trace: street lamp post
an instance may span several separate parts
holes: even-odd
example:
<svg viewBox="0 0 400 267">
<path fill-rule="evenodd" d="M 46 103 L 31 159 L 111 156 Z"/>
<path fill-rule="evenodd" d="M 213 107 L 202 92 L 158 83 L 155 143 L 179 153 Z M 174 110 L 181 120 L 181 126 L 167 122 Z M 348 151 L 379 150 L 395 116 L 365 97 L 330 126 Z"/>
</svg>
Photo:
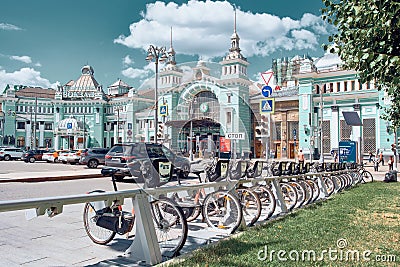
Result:
<svg viewBox="0 0 400 267">
<path fill-rule="evenodd" d="M 5 113 L 2 111 L 0 111 L 0 123 L 1 129 L 0 129 L 1 131 L 0 142 L 3 146 L 4 135 L 4 131 L 5 117 Z"/>
<path fill-rule="evenodd" d="M 193 107 L 193 103 L 197 100 L 193 99 L 192 99 L 190 103 L 189 113 L 190 125 L 189 142 L 189 155 L 190 161 L 193 161 L 193 112 L 194 114 Z"/>
<path fill-rule="evenodd" d="M 166 48 L 164 47 L 159 47 L 151 45 L 150 45 L 148 49 L 148 53 L 146 59 L 146 61 L 150 62 L 154 60 L 155 64 L 155 104 L 154 125 L 154 143 L 158 143 L 156 131 L 158 126 L 158 63 L 160 62 L 164 62 L 168 57 L 166 53 Z"/>
</svg>

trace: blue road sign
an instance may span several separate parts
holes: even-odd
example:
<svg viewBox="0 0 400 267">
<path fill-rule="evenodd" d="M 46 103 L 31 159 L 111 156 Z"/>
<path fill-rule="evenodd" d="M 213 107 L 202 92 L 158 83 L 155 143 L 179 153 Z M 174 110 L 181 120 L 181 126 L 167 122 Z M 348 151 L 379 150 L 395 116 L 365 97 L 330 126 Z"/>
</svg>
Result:
<svg viewBox="0 0 400 267">
<path fill-rule="evenodd" d="M 262 99 L 260 102 L 260 113 L 273 113 L 274 111 L 274 105 L 275 99 L 273 98 L 265 98 L 267 99 Z"/>
<path fill-rule="evenodd" d="M 297 130 L 295 129 L 293 129 L 293 134 L 295 138 L 297 135 Z"/>
<path fill-rule="evenodd" d="M 272 93 L 272 88 L 269 86 L 267 85 L 262 88 L 262 93 L 264 97 L 269 97 Z"/>
<path fill-rule="evenodd" d="M 67 123 L 67 129 L 72 129 L 72 123 Z"/>
<path fill-rule="evenodd" d="M 167 105 L 160 105 L 159 112 L 160 115 L 163 116 L 167 116 L 167 109 L 168 111 Z"/>
</svg>

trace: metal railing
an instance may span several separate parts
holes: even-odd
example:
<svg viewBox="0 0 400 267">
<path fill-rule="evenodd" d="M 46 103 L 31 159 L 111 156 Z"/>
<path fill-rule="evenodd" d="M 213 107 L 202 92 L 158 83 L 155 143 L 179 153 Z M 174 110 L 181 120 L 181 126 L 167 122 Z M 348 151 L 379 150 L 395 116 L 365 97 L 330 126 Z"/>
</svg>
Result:
<svg viewBox="0 0 400 267">
<path fill-rule="evenodd" d="M 304 179 L 311 176 L 320 180 L 321 189 L 324 194 L 323 199 L 327 196 L 325 185 L 321 178 L 325 175 L 338 175 L 346 171 L 337 171 L 333 172 L 311 173 L 296 175 L 290 175 L 274 177 L 262 177 L 229 181 L 212 182 L 189 185 L 181 185 L 162 187 L 151 189 L 139 189 L 91 194 L 86 194 L 63 196 L 5 201 L 0 201 L 0 212 L 35 209 L 37 217 L 46 214 L 51 217 L 63 212 L 63 206 L 89 202 L 104 201 L 106 205 L 110 205 L 115 201 L 119 201 L 123 203 L 124 199 L 128 198 L 132 199 L 136 220 L 135 226 L 136 230 L 135 240 L 140 240 L 133 243 L 125 252 L 128 256 L 138 260 L 144 261 L 149 264 L 156 264 L 162 261 L 160 249 L 158 245 L 150 210 L 149 195 L 156 198 L 162 195 L 167 195 L 171 193 L 183 191 L 190 192 L 200 189 L 208 189 L 212 192 L 222 188 L 232 191 L 242 184 L 251 184 L 255 185 L 261 182 L 270 182 L 274 187 L 282 213 L 288 213 L 279 183 L 282 179 Z"/>
</svg>

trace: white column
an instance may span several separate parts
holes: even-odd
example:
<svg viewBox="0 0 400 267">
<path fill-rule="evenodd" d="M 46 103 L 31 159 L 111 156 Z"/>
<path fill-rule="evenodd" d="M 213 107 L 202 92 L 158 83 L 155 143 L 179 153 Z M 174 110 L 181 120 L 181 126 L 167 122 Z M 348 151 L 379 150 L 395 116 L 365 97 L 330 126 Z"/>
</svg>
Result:
<svg viewBox="0 0 400 267">
<path fill-rule="evenodd" d="M 26 133 L 25 142 L 25 146 L 29 146 L 31 149 L 31 140 L 32 142 L 31 137 L 32 137 L 31 130 L 31 124 L 27 124 L 26 122 L 25 127 Z"/>
<path fill-rule="evenodd" d="M 145 131 L 144 129 L 145 137 L 145 142 L 149 142 L 149 123 L 147 120 L 145 123 Z"/>
<path fill-rule="evenodd" d="M 54 149 L 59 149 L 60 148 L 59 145 L 59 140 L 60 138 L 57 133 L 56 136 L 54 138 Z"/>
<path fill-rule="evenodd" d="M 337 108 L 333 108 L 332 111 L 332 119 L 330 123 L 331 135 L 331 148 L 338 148 L 339 146 L 339 131 L 338 133 L 339 125 L 339 108 L 338 106 L 334 106 Z"/>
<path fill-rule="evenodd" d="M 44 126 L 46 125 L 42 124 L 39 124 L 39 145 L 40 147 L 44 147 Z"/>
</svg>

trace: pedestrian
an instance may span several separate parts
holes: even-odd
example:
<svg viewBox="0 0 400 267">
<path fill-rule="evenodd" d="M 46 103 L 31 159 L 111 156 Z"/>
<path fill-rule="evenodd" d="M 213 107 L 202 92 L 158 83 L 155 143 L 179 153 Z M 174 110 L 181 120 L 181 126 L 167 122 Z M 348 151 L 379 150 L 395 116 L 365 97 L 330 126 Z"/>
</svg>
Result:
<svg viewBox="0 0 400 267">
<path fill-rule="evenodd" d="M 338 162 L 338 155 L 336 151 L 334 153 L 334 162 Z"/>
<path fill-rule="evenodd" d="M 298 153 L 298 160 L 300 164 L 303 164 L 304 162 L 304 152 L 303 154 L 302 149 L 300 149 Z"/>
<path fill-rule="evenodd" d="M 379 163 L 382 163 L 382 166 L 384 166 L 384 159 L 382 151 L 381 151 L 379 155 Z"/>
<path fill-rule="evenodd" d="M 393 156 L 390 156 L 388 162 L 389 171 L 393 170 L 393 162 L 394 164 Z"/>
<path fill-rule="evenodd" d="M 373 158 L 374 167 L 374 171 L 378 172 L 379 166 L 379 156 L 377 153 L 374 159 Z"/>
<path fill-rule="evenodd" d="M 369 163 L 371 163 L 373 159 L 373 155 L 371 151 L 369 151 Z"/>
</svg>

